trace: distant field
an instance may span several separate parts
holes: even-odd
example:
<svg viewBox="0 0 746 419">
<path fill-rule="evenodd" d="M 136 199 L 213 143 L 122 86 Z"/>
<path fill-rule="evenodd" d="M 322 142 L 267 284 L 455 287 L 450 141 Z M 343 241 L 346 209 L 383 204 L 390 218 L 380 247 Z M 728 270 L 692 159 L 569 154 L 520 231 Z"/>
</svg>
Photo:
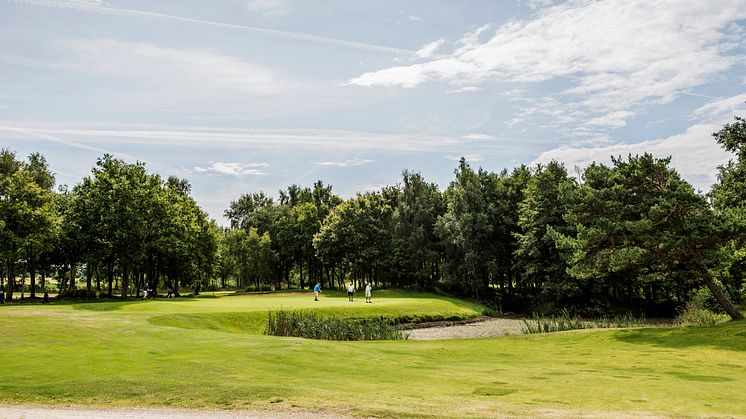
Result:
<svg viewBox="0 0 746 419">
<path fill-rule="evenodd" d="M 573 416 L 583 414 L 616 416 L 621 411 L 667 416 L 746 415 L 746 321 L 732 322 L 708 328 L 600 330 L 466 340 L 420 341 L 334 342 L 263 336 L 267 311 L 280 308 L 313 309 L 350 317 L 379 316 L 477 316 L 483 308 L 465 301 L 428 294 L 385 291 L 374 293 L 374 304 L 365 304 L 362 298 L 351 304 L 343 294 L 325 294 L 317 304 L 310 295 L 205 296 L 172 300 L 0 306 L 0 404 L 120 406 L 169 406 L 207 408 L 330 411 L 358 416 L 433 417 L 519 415 Z"/>
</svg>

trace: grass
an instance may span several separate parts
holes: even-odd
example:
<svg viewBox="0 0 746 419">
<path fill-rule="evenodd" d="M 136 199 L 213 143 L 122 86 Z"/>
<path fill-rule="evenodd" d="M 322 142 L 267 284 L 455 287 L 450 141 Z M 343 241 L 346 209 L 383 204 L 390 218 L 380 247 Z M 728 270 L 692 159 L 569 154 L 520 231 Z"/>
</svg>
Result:
<svg viewBox="0 0 746 419">
<path fill-rule="evenodd" d="M 529 334 L 544 333 L 551 333 L 563 331 L 598 328 L 624 328 L 654 326 L 666 326 L 659 321 L 653 322 L 646 321 L 644 317 L 636 317 L 629 313 L 628 314 L 614 317 L 604 317 L 590 320 L 571 315 L 567 310 L 562 310 L 559 314 L 551 316 L 541 316 L 535 315 L 529 319 L 523 319 L 523 333 Z M 696 324 L 701 326 L 708 325 L 714 325 L 715 323 L 708 324 Z M 681 325 L 680 320 L 675 323 Z"/>
<path fill-rule="evenodd" d="M 345 341 L 378 340 L 400 340 L 408 338 L 402 331 L 394 327 L 388 320 L 383 317 L 357 319 L 345 317 L 331 316 L 324 315 L 314 310 L 279 310 L 269 312 L 267 326 L 265 330 L 265 335 L 280 336 Z"/>
<path fill-rule="evenodd" d="M 317 304 L 310 295 L 267 295 L 146 301 L 0 306 L 0 351 L 4 363 L 0 371 L 0 403 L 113 406 L 161 406 L 266 409 L 274 411 L 323 410 L 358 416 L 397 417 L 446 417 L 550 414 L 563 416 L 598 415 L 632 411 L 671 416 L 746 415 L 743 392 L 746 381 L 746 321 L 722 323 L 711 327 L 653 328 L 508 336 L 485 339 L 434 341 L 323 341 L 261 335 L 270 309 L 314 309 L 351 318 L 411 316 L 476 316 L 483 307 L 456 299 L 408 292 L 382 291 L 374 295 L 374 303 L 348 302 L 345 294 L 325 293 Z"/>
</svg>

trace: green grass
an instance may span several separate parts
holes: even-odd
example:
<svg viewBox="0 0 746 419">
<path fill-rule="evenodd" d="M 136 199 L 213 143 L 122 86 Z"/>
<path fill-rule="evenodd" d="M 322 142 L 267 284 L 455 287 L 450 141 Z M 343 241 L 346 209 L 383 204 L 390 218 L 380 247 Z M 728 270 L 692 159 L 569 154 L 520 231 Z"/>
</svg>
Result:
<svg viewBox="0 0 746 419">
<path fill-rule="evenodd" d="M 374 294 L 374 303 L 350 302 L 341 294 L 325 293 L 317 304 L 310 295 L 266 295 L 146 301 L 0 306 L 0 403 L 114 406 L 162 406 L 265 409 L 284 411 L 296 409 L 333 411 L 357 416 L 434 417 L 556 414 L 570 416 L 631 411 L 673 416 L 746 415 L 743 391 L 746 386 L 746 321 L 702 327 L 582 331 L 463 340 L 433 341 L 322 341 L 261 335 L 268 311 L 278 309 L 311 309 L 353 318 L 377 316 L 476 316 L 483 307 L 456 299 L 408 292 L 382 291 Z"/>
</svg>

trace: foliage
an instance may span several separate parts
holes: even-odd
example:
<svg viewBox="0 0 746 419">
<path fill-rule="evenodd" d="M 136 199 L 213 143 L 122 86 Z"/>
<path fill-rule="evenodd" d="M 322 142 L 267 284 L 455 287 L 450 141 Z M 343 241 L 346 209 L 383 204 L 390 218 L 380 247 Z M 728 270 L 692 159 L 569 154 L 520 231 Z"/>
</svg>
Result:
<svg viewBox="0 0 746 419">
<path fill-rule="evenodd" d="M 718 260 L 719 245 L 722 241 L 721 225 L 713 215 L 704 198 L 696 193 L 669 165 L 671 159 L 656 159 L 650 153 L 625 159 L 613 158 L 613 167 L 592 164 L 584 173 L 584 182 L 571 199 L 573 204 L 565 218 L 575 227 L 575 235 L 564 234 L 557 230 L 551 231 L 560 247 L 569 253 L 570 273 L 576 278 L 591 283 L 602 278 L 610 284 L 620 281 L 621 290 L 637 290 L 640 286 L 622 281 L 663 282 L 664 301 L 685 301 L 686 295 L 701 281 L 706 284 L 725 310 L 735 318 L 741 315 L 717 286 L 709 270 Z M 635 296 L 627 294 L 626 298 L 634 300 Z"/>
<path fill-rule="evenodd" d="M 278 310 L 269 313 L 265 334 L 277 336 L 292 336 L 312 339 L 339 340 L 351 341 L 356 340 L 399 340 L 406 339 L 406 334 L 392 326 L 390 322 L 383 317 L 373 318 L 354 319 L 323 316 L 313 311 L 301 310 Z"/>
<path fill-rule="evenodd" d="M 514 234 L 517 240 L 515 255 L 520 273 L 520 280 L 516 286 L 537 297 L 536 306 L 548 305 L 561 307 L 576 304 L 583 296 L 577 281 L 567 274 L 565 261 L 551 234 L 570 232 L 570 228 L 564 218 L 569 202 L 567 198 L 576 186 L 575 181 L 568 177 L 567 171 L 560 163 L 553 161 L 545 166 L 538 165 L 534 174 L 528 181 L 524 193 L 525 197 L 520 203 L 518 209 L 518 222 L 519 232 Z"/>
</svg>

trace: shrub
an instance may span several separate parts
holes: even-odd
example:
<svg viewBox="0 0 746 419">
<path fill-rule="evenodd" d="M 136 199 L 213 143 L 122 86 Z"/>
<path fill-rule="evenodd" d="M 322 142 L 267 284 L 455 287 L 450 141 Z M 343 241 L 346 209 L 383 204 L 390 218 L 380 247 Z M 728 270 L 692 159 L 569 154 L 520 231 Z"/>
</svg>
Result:
<svg viewBox="0 0 746 419">
<path fill-rule="evenodd" d="M 265 331 L 265 335 L 303 337 L 313 339 L 352 341 L 356 340 L 399 340 L 406 339 L 407 335 L 395 328 L 392 324 L 382 317 L 361 319 L 353 319 L 322 316 L 315 312 L 300 310 L 291 311 L 279 310 L 268 313 L 267 327 Z"/>
</svg>

